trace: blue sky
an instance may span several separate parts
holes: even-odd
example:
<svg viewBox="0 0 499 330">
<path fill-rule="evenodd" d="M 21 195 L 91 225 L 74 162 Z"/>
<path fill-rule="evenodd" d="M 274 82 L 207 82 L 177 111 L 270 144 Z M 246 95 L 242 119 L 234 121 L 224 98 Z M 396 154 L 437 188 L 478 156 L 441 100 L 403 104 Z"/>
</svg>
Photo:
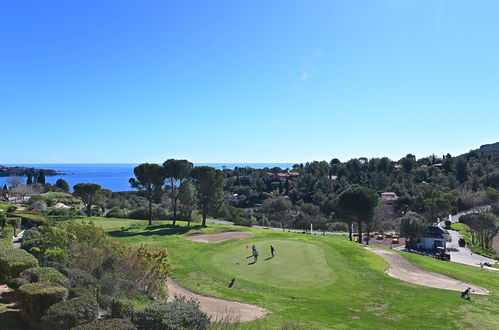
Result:
<svg viewBox="0 0 499 330">
<path fill-rule="evenodd" d="M 4 134 L 0 163 L 151 162 L 172 158 L 186 158 L 196 162 L 296 162 L 340 158 L 387 156 L 397 159 L 410 152 L 420 157 L 435 153 L 459 154 L 483 144 L 499 141 L 499 1 L 417 0 L 231 1 L 4 1 L 0 2 L 0 112 Z"/>
</svg>

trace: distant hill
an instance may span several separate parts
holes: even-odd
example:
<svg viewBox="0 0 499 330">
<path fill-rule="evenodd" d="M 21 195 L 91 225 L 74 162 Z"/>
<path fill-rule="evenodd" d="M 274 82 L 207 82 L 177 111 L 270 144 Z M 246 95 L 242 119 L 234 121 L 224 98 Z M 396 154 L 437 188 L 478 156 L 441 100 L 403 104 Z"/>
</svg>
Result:
<svg viewBox="0 0 499 330">
<path fill-rule="evenodd" d="M 499 153 L 499 142 L 495 142 L 497 143 L 481 145 L 479 149 L 476 150 L 480 152 L 485 152 L 489 153 L 493 152 L 494 153 Z"/>
<path fill-rule="evenodd" d="M 21 166 L 9 167 L 4 166 L 0 165 L 0 177 L 13 176 L 25 176 L 29 174 L 33 175 L 43 169 L 29 168 Z M 44 171 L 46 176 L 60 175 L 63 174 L 51 169 L 44 169 L 42 170 Z"/>
</svg>

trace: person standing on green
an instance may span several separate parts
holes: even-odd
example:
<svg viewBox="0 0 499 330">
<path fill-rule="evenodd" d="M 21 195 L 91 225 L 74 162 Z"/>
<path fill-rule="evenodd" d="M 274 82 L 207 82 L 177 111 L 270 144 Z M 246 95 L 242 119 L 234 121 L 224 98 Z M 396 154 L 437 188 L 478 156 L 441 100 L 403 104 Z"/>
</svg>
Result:
<svg viewBox="0 0 499 330">
<path fill-rule="evenodd" d="M 275 255 L 275 249 L 271 244 L 270 249 L 272 257 L 272 259 Z"/>
<path fill-rule="evenodd" d="M 254 248 L 253 251 L 254 263 L 258 262 L 257 261 L 257 257 L 258 259 L 259 254 L 256 248 Z"/>
</svg>

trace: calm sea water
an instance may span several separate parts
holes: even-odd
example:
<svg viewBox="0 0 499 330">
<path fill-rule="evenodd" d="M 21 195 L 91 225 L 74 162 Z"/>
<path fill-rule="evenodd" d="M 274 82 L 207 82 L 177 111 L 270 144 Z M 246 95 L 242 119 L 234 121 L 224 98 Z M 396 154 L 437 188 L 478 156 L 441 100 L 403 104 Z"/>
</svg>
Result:
<svg viewBox="0 0 499 330">
<path fill-rule="evenodd" d="M 3 164 L 6 166 L 21 166 L 48 169 L 53 169 L 66 174 L 61 176 L 46 176 L 46 182 L 54 184 L 60 177 L 68 182 L 72 188 L 73 184 L 81 183 L 95 183 L 100 185 L 104 188 L 114 191 L 127 191 L 131 190 L 128 180 L 133 176 L 133 168 L 139 164 Z M 211 166 L 218 169 L 226 168 L 243 167 L 249 166 L 255 168 L 273 167 L 290 168 L 294 165 L 290 163 L 214 163 L 210 164 L 194 164 L 198 166 L 203 165 Z M 0 185 L 2 186 L 8 182 L 9 177 L 0 177 Z M 26 181 L 26 177 L 20 177 L 24 184 Z"/>
</svg>

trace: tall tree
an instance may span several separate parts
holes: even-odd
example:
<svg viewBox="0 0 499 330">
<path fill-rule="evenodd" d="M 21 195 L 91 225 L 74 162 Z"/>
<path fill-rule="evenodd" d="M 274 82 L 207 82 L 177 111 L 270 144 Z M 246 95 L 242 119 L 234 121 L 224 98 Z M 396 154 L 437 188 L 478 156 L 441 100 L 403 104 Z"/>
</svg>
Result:
<svg viewBox="0 0 499 330">
<path fill-rule="evenodd" d="M 63 179 L 58 179 L 55 184 L 56 187 L 61 189 L 65 191 L 65 192 L 69 192 L 70 188 L 70 187 L 67 181 Z"/>
<path fill-rule="evenodd" d="M 337 197 L 336 206 L 339 209 L 340 213 L 348 217 L 348 219 L 354 218 L 357 220 L 358 228 L 358 242 L 362 244 L 362 223 L 366 223 L 372 221 L 374 208 L 375 208 L 378 200 L 378 194 L 372 189 L 365 187 L 354 185 L 344 191 Z"/>
<path fill-rule="evenodd" d="M 26 185 L 30 185 L 33 184 L 33 175 L 31 174 L 27 174 L 27 178 Z"/>
<path fill-rule="evenodd" d="M 499 223 L 499 218 L 491 213 L 473 213 L 471 214 L 467 214 L 460 217 L 459 222 L 463 223 L 469 226 L 471 233 L 472 245 L 480 246 L 483 250 L 492 249 L 492 240 L 496 233 L 498 228 L 496 223 Z"/>
<path fill-rule="evenodd" d="M 456 169 L 456 179 L 461 183 L 465 182 L 467 179 L 469 174 L 467 161 L 462 157 L 457 160 L 455 167 Z"/>
<path fill-rule="evenodd" d="M 190 176 L 193 166 L 192 162 L 185 160 L 167 159 L 163 164 L 165 171 L 165 176 L 168 182 L 169 188 L 168 192 L 170 196 L 172 205 L 173 213 L 173 225 L 177 224 L 176 223 L 176 219 L 178 206 L 179 192 L 179 188 L 183 181 Z"/>
<path fill-rule="evenodd" d="M 206 227 L 206 219 L 208 212 L 216 209 L 219 207 L 221 200 L 224 181 L 224 177 L 221 171 L 217 170 L 212 167 L 205 166 L 193 167 L 191 176 L 194 178 L 198 196 L 198 206 L 200 207 L 202 215 L 202 225 Z"/>
<path fill-rule="evenodd" d="M 94 204 L 100 197 L 101 186 L 97 184 L 91 183 L 81 183 L 73 185 L 73 195 L 81 199 L 86 209 L 87 216 L 91 216 L 91 209 Z"/>
<path fill-rule="evenodd" d="M 406 237 L 406 248 L 410 249 L 414 242 L 416 238 L 424 232 L 425 228 L 424 217 L 414 212 L 407 212 L 404 216 L 400 218 L 400 232 L 401 236 Z"/>
<path fill-rule="evenodd" d="M 197 200 L 197 196 L 196 190 L 193 184 L 189 181 L 184 181 L 180 184 L 178 196 L 181 208 L 187 216 L 188 224 L 189 227 L 192 217 L 192 213 L 196 207 Z"/>
<path fill-rule="evenodd" d="M 143 163 L 134 168 L 135 178 L 130 178 L 129 182 L 132 188 L 136 189 L 145 193 L 145 197 L 149 200 L 149 225 L 152 225 L 152 203 L 154 198 L 161 194 L 165 178 L 165 171 L 163 167 L 157 164 Z"/>
<path fill-rule="evenodd" d="M 45 185 L 46 181 L 45 176 L 45 172 L 44 170 L 40 170 L 37 177 L 36 182 L 42 185 Z"/>
</svg>

